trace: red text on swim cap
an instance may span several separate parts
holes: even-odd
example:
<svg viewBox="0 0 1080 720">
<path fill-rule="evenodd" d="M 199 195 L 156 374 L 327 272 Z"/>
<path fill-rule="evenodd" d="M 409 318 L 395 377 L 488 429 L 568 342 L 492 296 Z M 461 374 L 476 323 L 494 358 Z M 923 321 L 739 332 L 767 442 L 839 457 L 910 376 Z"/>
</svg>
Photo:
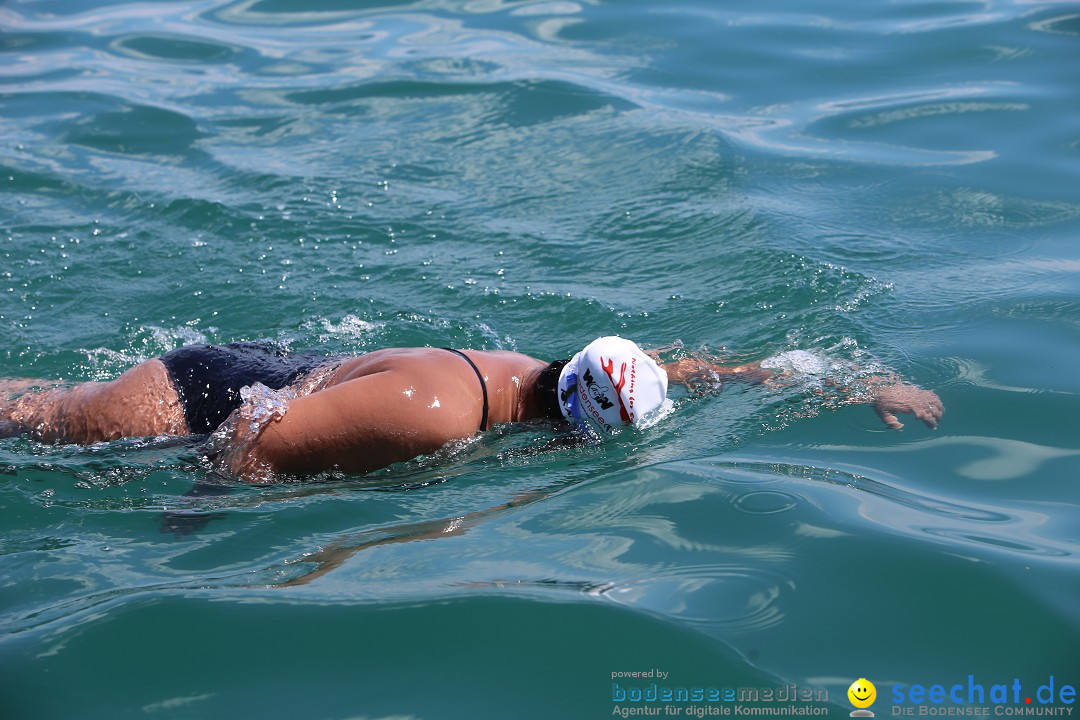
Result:
<svg viewBox="0 0 1080 720">
<path fill-rule="evenodd" d="M 620 407 L 620 416 L 623 421 L 628 423 L 632 421 L 633 415 L 629 411 L 624 403 L 621 395 L 621 391 L 627 381 L 625 376 L 627 365 L 625 362 L 621 363 L 620 374 L 620 379 L 616 382 L 614 378 L 614 361 L 610 359 L 606 361 L 601 355 L 601 367 L 609 379 L 616 392 L 616 396 Z"/>
</svg>

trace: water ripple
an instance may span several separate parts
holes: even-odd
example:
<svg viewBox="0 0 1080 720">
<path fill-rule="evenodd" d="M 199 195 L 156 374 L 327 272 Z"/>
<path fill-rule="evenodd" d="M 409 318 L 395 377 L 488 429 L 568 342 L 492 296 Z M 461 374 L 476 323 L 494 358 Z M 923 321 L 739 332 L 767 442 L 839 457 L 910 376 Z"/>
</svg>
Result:
<svg viewBox="0 0 1080 720">
<path fill-rule="evenodd" d="M 1047 33 L 1080 36 L 1080 14 L 1068 14 L 1041 20 L 1031 23 L 1030 27 L 1034 30 Z"/>
<path fill-rule="evenodd" d="M 740 460 L 736 458 L 724 458 L 677 462 L 670 464 L 675 468 L 707 468 L 706 475 L 727 481 L 729 476 L 734 476 L 737 482 L 748 483 L 775 482 L 782 478 L 801 478 L 857 488 L 897 504 L 922 512 L 944 517 L 994 523 L 1011 521 L 1012 515 L 1005 513 L 966 505 L 902 489 L 898 479 L 875 470 L 863 469 L 857 472 L 844 467 L 810 465 L 787 461 Z"/>
<path fill-rule="evenodd" d="M 241 51 L 235 45 L 218 42 L 211 42 L 197 37 L 142 33 L 120 36 L 112 40 L 109 47 L 115 51 L 135 59 L 168 62 L 181 62 L 202 63 L 221 62 L 231 58 Z"/>
<path fill-rule="evenodd" d="M 652 574 L 646 578 L 619 581 L 601 592 L 603 596 L 618 603 L 658 613 L 681 620 L 729 632 L 749 632 L 773 627 L 783 622 L 786 607 L 794 601 L 797 588 L 793 580 L 780 572 L 749 566 L 701 566 L 685 565 Z"/>
<path fill-rule="evenodd" d="M 992 551 L 1073 560 L 1080 554 L 1070 543 L 1036 537 L 1035 531 L 1052 522 L 1052 516 L 1042 511 L 982 504 L 963 503 L 931 494 L 924 490 L 908 490 L 901 479 L 877 469 L 841 464 L 822 465 L 791 460 L 765 460 L 723 456 L 719 458 L 667 463 L 665 467 L 709 479 L 711 485 L 784 484 L 790 488 L 793 479 L 807 502 L 829 508 L 833 527 L 871 523 L 887 531 L 926 541 L 928 537 L 940 539 L 960 552 L 960 545 Z M 1003 457 L 972 462 L 957 471 L 963 475 L 992 479 L 1015 476 L 1017 472 L 1030 472 L 1032 459 L 1076 455 L 1078 451 L 1042 451 L 1032 455 L 1033 446 L 1025 443 L 992 441 L 978 438 L 941 438 L 915 443 L 920 447 L 974 442 L 1014 453 L 1015 463 Z M 867 493 L 880 501 L 858 500 L 857 494 L 849 497 L 858 503 L 851 513 L 842 510 L 830 491 L 817 491 L 803 481 L 826 484 L 845 492 Z M 911 452 L 912 445 L 882 447 L 879 451 Z M 851 447 L 819 446 L 820 451 L 856 450 Z M 776 506 L 780 511 L 791 509 L 778 499 Z M 789 493 L 771 486 L 767 493 Z M 741 493 L 741 497 L 753 497 L 753 493 Z M 951 521 L 949 525 L 940 524 L 942 520 Z"/>
<path fill-rule="evenodd" d="M 976 447 L 989 451 L 986 457 L 961 464 L 954 470 L 960 475 L 977 480 L 1001 480 L 1016 479 L 1031 475 L 1048 461 L 1080 455 L 1080 449 L 1053 447 L 1009 438 L 970 436 L 955 436 L 920 440 L 906 446 L 886 446 L 858 449 L 863 452 L 879 453 L 908 452 L 912 449 L 923 449 L 953 446 L 965 446 Z M 853 446 L 835 445 L 820 445 L 821 450 L 855 450 Z M 1016 391 L 1022 388 L 1002 388 Z"/>
<path fill-rule="evenodd" d="M 1040 545 L 1022 541 L 1009 537 L 982 535 L 956 528 L 924 527 L 920 530 L 928 534 L 963 543 L 974 543 L 1004 550 L 1010 552 L 1050 557 L 1068 557 L 1076 553 L 1044 544 Z"/>
</svg>

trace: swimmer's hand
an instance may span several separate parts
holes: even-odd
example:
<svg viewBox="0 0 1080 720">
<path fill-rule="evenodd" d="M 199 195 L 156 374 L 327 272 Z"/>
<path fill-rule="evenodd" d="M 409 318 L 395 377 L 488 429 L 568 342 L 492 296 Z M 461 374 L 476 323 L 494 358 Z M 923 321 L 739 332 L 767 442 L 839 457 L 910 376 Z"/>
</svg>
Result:
<svg viewBox="0 0 1080 720">
<path fill-rule="evenodd" d="M 899 431 L 904 425 L 897 417 L 896 413 L 911 413 L 933 430 L 944 413 L 944 407 L 940 399 L 934 392 L 904 383 L 878 385 L 872 389 L 872 397 L 870 401 L 874 409 L 886 426 Z"/>
</svg>

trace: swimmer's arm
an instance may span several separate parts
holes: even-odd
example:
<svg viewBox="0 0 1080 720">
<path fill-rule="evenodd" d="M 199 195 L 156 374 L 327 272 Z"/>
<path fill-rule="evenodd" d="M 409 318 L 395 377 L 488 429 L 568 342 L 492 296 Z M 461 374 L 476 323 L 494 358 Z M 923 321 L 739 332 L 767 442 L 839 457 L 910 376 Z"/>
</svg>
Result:
<svg viewBox="0 0 1080 720">
<path fill-rule="evenodd" d="M 758 361 L 732 366 L 726 366 L 692 358 L 681 358 L 681 359 L 661 364 L 667 373 L 669 382 L 693 387 L 702 383 L 732 381 L 743 382 L 749 384 L 759 384 L 773 377 L 775 373 L 761 367 Z"/>
<path fill-rule="evenodd" d="M 444 379 L 436 388 L 423 379 L 388 370 L 347 381 L 315 393 L 290 400 L 283 415 L 252 431 L 241 406 L 212 437 L 210 457 L 215 467 L 249 482 L 271 482 L 276 474 L 306 474 L 329 470 L 351 473 L 366 472 L 421 455 L 433 453 L 451 440 L 471 437 L 477 429 L 477 417 L 461 409 L 474 406 L 473 388 Z"/>
<path fill-rule="evenodd" d="M 760 361 L 756 361 L 737 365 L 721 365 L 710 358 L 698 357 L 685 357 L 666 362 L 661 359 L 658 351 L 646 350 L 647 354 L 666 370 L 669 382 L 683 385 L 693 389 L 705 385 L 720 383 L 726 381 L 736 381 L 751 384 L 759 384 L 773 377 L 776 373 L 761 367 Z"/>
<path fill-rule="evenodd" d="M 839 387 L 833 382 L 826 379 L 826 385 L 836 387 L 841 404 L 870 404 L 887 427 L 899 430 L 905 425 L 896 417 L 899 412 L 912 414 L 931 428 L 936 427 L 944 412 L 944 407 L 937 393 L 909 384 L 893 372 L 885 372 L 864 379 L 862 388 Z M 728 381 L 736 381 L 754 385 L 764 383 L 783 382 L 794 377 L 791 373 L 761 367 L 767 359 L 731 366 L 725 366 L 706 358 L 692 356 L 665 363 L 660 360 L 656 351 L 645 351 L 663 366 L 670 382 L 681 384 L 693 390 Z"/>
</svg>

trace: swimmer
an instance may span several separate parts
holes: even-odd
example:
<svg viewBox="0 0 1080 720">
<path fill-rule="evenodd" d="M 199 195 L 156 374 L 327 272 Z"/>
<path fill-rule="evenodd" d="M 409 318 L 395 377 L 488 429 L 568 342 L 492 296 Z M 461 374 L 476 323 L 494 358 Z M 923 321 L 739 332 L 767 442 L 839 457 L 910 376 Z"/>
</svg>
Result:
<svg viewBox="0 0 1080 720">
<path fill-rule="evenodd" d="M 249 482 L 270 482 L 281 474 L 306 474 L 329 470 L 358 474 L 436 451 L 451 441 L 465 439 L 499 424 L 544 420 L 573 425 L 601 437 L 649 420 L 664 404 L 669 381 L 697 389 L 708 382 L 717 390 L 723 382 L 770 383 L 791 373 L 780 364 L 763 361 L 727 367 L 710 357 L 686 356 L 664 363 L 659 351 L 646 352 L 627 339 L 606 337 L 597 339 L 569 359 L 550 363 L 516 352 L 421 348 L 387 348 L 358 356 L 325 356 L 308 353 L 289 354 L 270 343 L 186 346 L 139 364 L 110 382 L 87 382 L 65 388 L 34 380 L 0 380 L 0 437 L 25 434 L 40 442 L 85 444 L 141 436 L 210 434 L 207 451 L 215 467 Z M 866 381 L 864 389 L 845 396 L 845 403 L 870 403 L 888 427 L 901 428 L 897 413 L 911 413 L 933 429 L 944 411 L 939 396 L 887 374 Z"/>
</svg>

